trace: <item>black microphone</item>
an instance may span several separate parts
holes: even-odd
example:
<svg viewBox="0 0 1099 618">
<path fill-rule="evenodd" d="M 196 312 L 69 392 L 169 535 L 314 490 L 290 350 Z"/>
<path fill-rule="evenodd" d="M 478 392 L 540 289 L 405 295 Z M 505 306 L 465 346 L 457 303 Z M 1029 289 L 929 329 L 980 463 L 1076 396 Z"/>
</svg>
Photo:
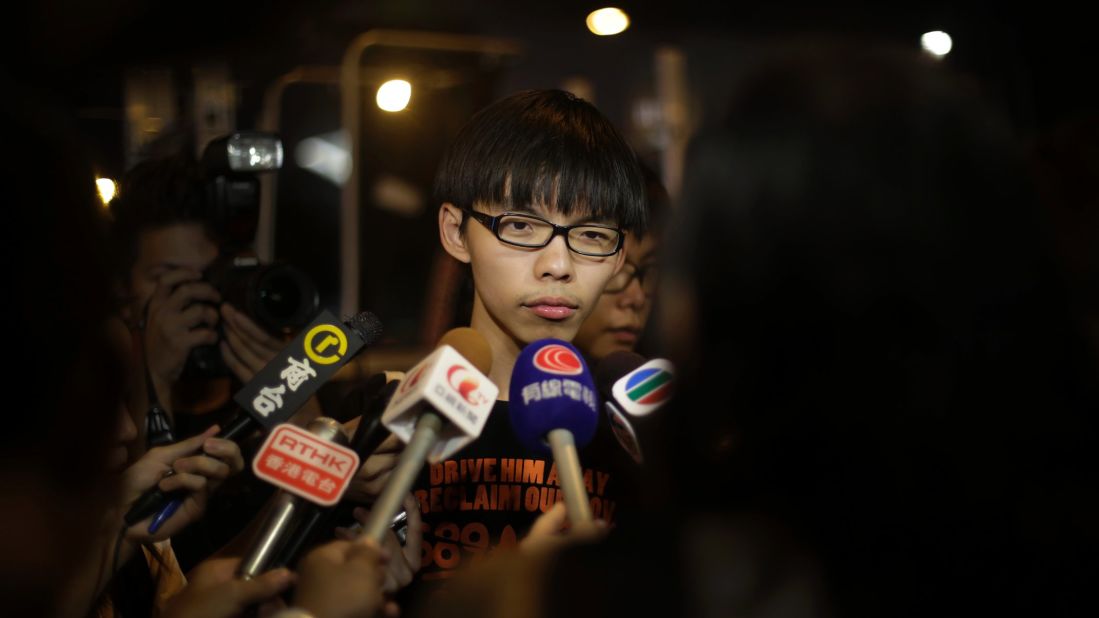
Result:
<svg viewBox="0 0 1099 618">
<path fill-rule="evenodd" d="M 324 311 L 233 396 L 242 409 L 224 426 L 216 437 L 235 441 L 261 427 L 267 431 L 286 421 L 324 384 L 328 381 L 359 352 L 379 339 L 382 332 L 381 322 L 374 314 L 364 311 L 345 322 L 338 321 L 329 311 Z M 139 497 L 124 516 L 125 525 L 130 526 L 162 510 L 179 497 L 163 492 L 155 485 Z"/>
<path fill-rule="evenodd" d="M 401 380 L 396 379 L 386 383 L 378 392 L 369 399 L 369 404 L 360 417 L 360 422 L 350 443 L 350 448 L 356 451 L 363 460 L 370 456 L 391 434 L 382 422 L 382 416 L 396 390 L 400 386 Z"/>
</svg>

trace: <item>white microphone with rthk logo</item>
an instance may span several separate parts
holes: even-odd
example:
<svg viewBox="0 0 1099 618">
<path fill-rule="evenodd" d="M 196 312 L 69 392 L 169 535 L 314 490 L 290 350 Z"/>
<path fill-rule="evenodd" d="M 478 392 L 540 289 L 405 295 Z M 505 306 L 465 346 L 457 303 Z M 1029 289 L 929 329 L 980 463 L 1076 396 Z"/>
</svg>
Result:
<svg viewBox="0 0 1099 618">
<path fill-rule="evenodd" d="M 322 417 L 310 422 L 307 431 L 289 423 L 277 426 L 268 437 L 254 458 L 252 468 L 256 476 L 282 489 L 264 523 L 241 563 L 238 574 L 246 579 L 258 576 L 270 568 L 272 561 L 294 533 L 294 527 L 300 524 L 298 513 L 311 510 L 309 503 L 325 506 L 336 505 L 359 467 L 359 458 L 356 452 L 346 447 L 347 439 L 339 423 L 332 419 Z"/>
<path fill-rule="evenodd" d="M 491 367 L 492 357 L 487 343 L 479 333 L 468 327 L 450 330 L 440 341 L 440 346 L 429 356 L 408 372 L 407 376 L 395 393 L 381 420 L 389 430 L 408 443 L 391 477 L 372 508 L 363 531 L 365 538 L 381 542 L 405 496 L 410 490 L 425 461 L 436 463 L 451 456 L 479 436 L 497 398 L 498 389 L 486 376 Z"/>
</svg>

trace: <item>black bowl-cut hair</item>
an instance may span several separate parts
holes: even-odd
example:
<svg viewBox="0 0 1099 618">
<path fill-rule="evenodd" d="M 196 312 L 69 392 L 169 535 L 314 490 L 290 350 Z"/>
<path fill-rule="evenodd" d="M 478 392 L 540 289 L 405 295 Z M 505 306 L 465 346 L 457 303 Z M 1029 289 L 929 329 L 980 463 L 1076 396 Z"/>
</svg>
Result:
<svg viewBox="0 0 1099 618">
<path fill-rule="evenodd" d="M 512 211 L 530 211 L 532 206 L 540 203 L 565 215 L 582 214 L 596 220 L 610 221 L 627 230 L 640 234 L 646 229 L 647 219 L 644 184 L 635 153 L 607 118 L 587 101 L 561 90 L 528 90 L 507 97 L 478 112 L 461 130 L 443 157 L 435 181 L 435 197 L 439 203 L 448 202 L 463 208 L 471 208 L 477 203 L 498 205 Z"/>
</svg>

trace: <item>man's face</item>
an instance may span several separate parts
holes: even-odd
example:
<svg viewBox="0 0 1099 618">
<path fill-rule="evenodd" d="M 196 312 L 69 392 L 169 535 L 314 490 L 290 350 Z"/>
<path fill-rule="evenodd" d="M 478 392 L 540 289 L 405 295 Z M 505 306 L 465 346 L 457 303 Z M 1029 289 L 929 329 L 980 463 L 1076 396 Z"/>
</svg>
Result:
<svg viewBox="0 0 1099 618">
<path fill-rule="evenodd" d="M 469 219 L 465 229 L 465 242 L 472 268 L 477 299 L 487 315 L 489 324 L 478 324 L 479 328 L 495 328 L 523 345 L 538 339 L 550 337 L 571 341 L 585 319 L 593 310 L 606 283 L 623 265 L 623 252 L 607 257 L 591 257 L 578 254 L 568 249 L 563 235 L 555 236 L 547 246 L 536 249 L 518 247 L 504 243 L 482 224 Z M 535 207 L 532 213 L 559 225 L 586 223 L 614 224 L 608 221 L 598 221 L 575 214 L 568 218 L 555 211 L 542 207 Z M 474 209 L 493 215 L 501 214 L 504 209 L 478 205 Z"/>
<path fill-rule="evenodd" d="M 600 296 L 593 312 L 584 322 L 576 336 L 574 343 L 593 361 L 598 361 L 614 351 L 633 351 L 648 320 L 652 305 L 652 299 L 646 295 L 638 278 L 634 277 L 623 291 L 612 293 L 605 293 Z M 623 270 L 631 272 L 644 271 L 647 277 L 655 276 L 654 272 L 647 270 L 656 262 L 656 238 L 652 233 L 639 238 L 631 234 L 626 237 L 625 247 L 627 264 Z"/>
<path fill-rule="evenodd" d="M 163 226 L 144 231 L 139 235 L 136 260 L 130 272 L 129 285 L 131 319 L 140 319 L 146 304 L 153 295 L 159 278 L 173 269 L 183 267 L 203 272 L 218 256 L 218 247 L 209 238 L 201 225 L 196 223 L 180 223 Z"/>
</svg>

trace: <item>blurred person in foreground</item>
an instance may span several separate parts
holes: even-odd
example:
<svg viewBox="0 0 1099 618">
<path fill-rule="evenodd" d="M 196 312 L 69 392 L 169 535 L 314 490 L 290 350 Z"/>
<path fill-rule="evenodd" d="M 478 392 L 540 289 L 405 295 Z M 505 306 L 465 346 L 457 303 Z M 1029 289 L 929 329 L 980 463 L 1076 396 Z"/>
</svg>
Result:
<svg viewBox="0 0 1099 618">
<path fill-rule="evenodd" d="M 0 454 L 0 605 L 7 616 L 37 616 L 58 614 L 61 591 L 91 555 L 93 538 L 85 523 L 108 507 L 117 491 L 116 478 L 107 471 L 122 383 L 122 370 L 103 325 L 113 310 L 108 266 L 95 232 L 99 224 L 92 169 L 75 140 L 71 123 L 34 94 L 13 84 L 12 95 L 0 103 L 6 142 L 19 156 L 3 169 L 3 182 L 8 189 L 3 241 L 9 265 L 4 305 L 5 321 L 12 332 L 6 343 L 13 379 L 8 381 Z"/>
<path fill-rule="evenodd" d="M 609 615 L 780 616 L 1096 615 L 1093 585 L 1098 556 L 1093 362 L 1068 316 L 1064 290 L 1053 271 L 1047 224 L 1031 197 L 1014 136 L 970 85 L 939 64 L 904 51 L 818 41 L 781 48 L 739 83 L 726 120 L 697 137 L 689 154 L 681 217 L 666 246 L 668 272 L 662 284 L 662 333 L 682 376 L 674 411 L 662 416 L 664 443 L 652 455 L 664 473 L 653 481 L 654 504 L 648 522 L 621 526 L 604 541 L 544 554 L 541 560 L 505 558 L 464 580 L 465 601 L 437 610 L 436 615 L 604 616 Z"/>
</svg>

